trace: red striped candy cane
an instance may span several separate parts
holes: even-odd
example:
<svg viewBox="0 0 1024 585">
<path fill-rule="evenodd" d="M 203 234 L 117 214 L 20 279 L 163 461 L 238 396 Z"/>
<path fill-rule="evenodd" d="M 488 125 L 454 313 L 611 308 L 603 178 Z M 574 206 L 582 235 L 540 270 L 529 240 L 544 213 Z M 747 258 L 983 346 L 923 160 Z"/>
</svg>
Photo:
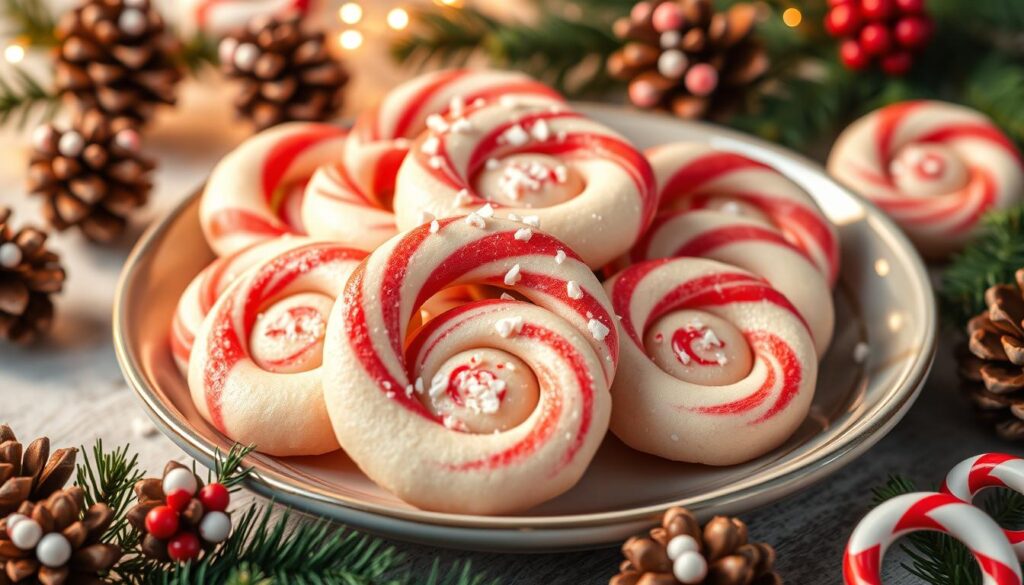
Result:
<svg viewBox="0 0 1024 585">
<path fill-rule="evenodd" d="M 519 99 L 541 104 L 565 104 L 564 98 L 554 90 L 522 73 L 506 71 L 451 69 L 421 75 L 392 89 L 375 108 L 368 110 L 358 118 L 352 130 L 351 138 L 346 146 L 344 162 L 355 183 L 363 192 L 379 194 L 385 200 L 390 198 L 395 188 L 395 180 L 399 167 L 407 152 L 409 143 L 430 126 L 438 128 L 446 115 L 453 112 L 458 116 L 468 105 L 502 99 Z"/>
<path fill-rule="evenodd" d="M 829 155 L 828 170 L 836 178 L 880 207 L 902 227 L 925 256 L 941 258 L 958 249 L 970 238 L 982 215 L 988 210 L 1006 208 L 1020 201 L 1024 192 L 1024 163 L 1014 144 L 983 114 L 962 106 L 936 101 L 908 101 L 881 108 L 856 121 L 843 131 Z"/>
<path fill-rule="evenodd" d="M 305 231 L 298 220 L 301 197 L 306 183 L 317 167 L 338 159 L 345 140 L 345 130 L 334 126 L 315 123 L 296 122 L 277 126 L 251 137 L 220 161 L 211 174 L 203 193 L 200 206 L 200 221 L 209 246 L 221 257 L 261 241 L 272 239 L 284 234 L 301 234 Z"/>
<path fill-rule="evenodd" d="M 980 566 L 984 585 L 1020 585 L 1022 576 L 1019 563 L 998 525 L 981 510 L 947 494 L 920 492 L 899 496 L 882 503 L 865 516 L 855 529 L 849 540 L 843 559 L 844 578 L 846 585 L 882 585 L 880 571 L 884 555 L 893 542 L 910 533 L 921 531 L 938 531 L 958 539 L 968 547 Z"/>
<path fill-rule="evenodd" d="M 372 250 L 397 233 L 394 215 L 391 210 L 391 200 L 383 200 L 375 193 L 365 191 L 355 182 L 343 163 L 334 163 L 318 168 L 307 185 L 302 205 L 302 223 L 311 236 L 343 243 L 366 250 Z"/>
<path fill-rule="evenodd" d="M 797 185 L 767 165 L 735 153 L 717 150 L 701 144 L 680 142 L 649 149 L 647 154 L 656 174 L 660 192 L 660 212 L 701 209 L 711 209 L 759 221 L 780 231 L 786 240 L 798 249 L 815 264 L 831 285 L 835 284 L 839 269 L 839 251 L 838 238 L 832 225 L 823 215 L 811 197 Z"/>
<path fill-rule="evenodd" d="M 415 142 L 399 173 L 395 204 L 398 227 L 404 230 L 424 222 L 423 217 L 462 215 L 488 204 L 511 216 L 533 217 L 534 224 L 568 244 L 592 267 L 602 266 L 627 251 L 652 222 L 657 204 L 653 171 L 644 156 L 624 138 L 603 125 L 565 109 L 524 105 L 513 100 L 469 108 L 460 118 L 449 117 L 445 127 L 428 131 Z"/>
<path fill-rule="evenodd" d="M 172 323 L 171 332 L 171 344 L 172 354 L 180 371 L 187 375 L 188 363 L 195 335 L 203 320 L 220 296 L 229 285 L 251 267 L 289 249 L 310 243 L 310 239 L 299 237 L 283 236 L 278 238 L 257 244 L 232 254 L 215 260 L 195 277 L 186 288 L 179 300 Z"/>
<path fill-rule="evenodd" d="M 757 276 L 733 266 L 697 257 L 645 261 L 627 268 L 605 283 L 624 335 L 619 373 L 612 390 L 614 403 L 611 430 L 632 448 L 673 460 L 722 465 L 744 462 L 769 451 L 785 441 L 806 417 L 814 391 L 818 360 L 805 322 L 786 297 Z"/>
<path fill-rule="evenodd" d="M 225 435 L 241 444 L 255 444 L 259 452 L 283 456 L 321 454 L 338 448 L 324 404 L 321 377 L 323 340 L 331 310 L 353 268 L 365 257 L 365 252 L 330 243 L 313 243 L 286 251 L 265 261 L 231 284 L 216 302 L 197 333 L 189 365 L 188 379 L 193 401 L 204 418 Z"/>
<path fill-rule="evenodd" d="M 355 271 L 331 317 L 325 348 L 325 397 L 339 442 L 369 478 L 419 508 L 456 513 L 499 514 L 525 509 L 563 493 L 578 481 L 605 435 L 611 405 L 608 387 L 617 365 L 618 338 L 610 304 L 593 272 L 564 244 L 541 231 L 524 240 L 515 236 L 524 225 L 506 220 L 457 217 L 438 220 L 395 237 L 373 252 Z M 513 291 L 530 302 L 502 298 L 467 303 L 434 318 L 405 344 L 410 321 L 421 304 L 446 287 L 469 284 L 491 285 Z"/>
<path fill-rule="evenodd" d="M 947 476 L 941 491 L 948 493 L 967 503 L 971 503 L 980 491 L 992 487 L 1005 487 L 1024 494 L 1024 458 L 1012 455 L 999 453 L 988 453 L 966 459 L 953 468 Z M 1013 547 L 1019 559 L 1024 560 L 1024 530 L 1005 530 L 1006 537 Z"/>
<path fill-rule="evenodd" d="M 310 0 L 179 0 L 174 4 L 181 9 L 181 30 L 188 35 L 201 31 L 218 37 L 246 25 L 255 18 L 293 11 L 305 13 L 310 9 Z"/>
</svg>

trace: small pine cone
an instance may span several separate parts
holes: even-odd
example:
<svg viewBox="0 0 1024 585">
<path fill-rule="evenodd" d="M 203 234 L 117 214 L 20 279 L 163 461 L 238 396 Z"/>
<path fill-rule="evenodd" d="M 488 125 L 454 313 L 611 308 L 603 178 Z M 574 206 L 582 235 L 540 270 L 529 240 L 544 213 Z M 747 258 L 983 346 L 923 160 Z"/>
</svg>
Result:
<svg viewBox="0 0 1024 585">
<path fill-rule="evenodd" d="M 83 490 L 76 486 L 55 491 L 44 500 L 35 503 L 25 502 L 13 513 L 0 520 L 0 583 L 39 583 L 45 585 L 80 584 L 98 584 L 103 582 L 100 577 L 112 568 L 122 556 L 120 547 L 100 540 L 114 520 L 114 511 L 105 504 L 97 503 L 86 508 Z M 22 522 L 36 523 L 43 534 L 37 546 L 20 548 L 8 529 Z M 55 541 L 66 543 L 71 554 L 62 562 Z"/>
<path fill-rule="evenodd" d="M 1024 291 L 1024 268 L 1015 273 L 1016 284 L 998 285 L 989 288 L 984 295 L 988 309 L 971 319 L 967 325 L 968 341 L 958 354 L 959 368 L 964 390 L 975 405 L 980 419 L 993 427 L 1001 438 L 1013 441 L 1024 440 Z"/>
<path fill-rule="evenodd" d="M 151 5 L 149 0 L 84 0 L 77 8 L 66 13 L 59 23 L 56 32 L 59 43 L 59 49 L 55 72 L 55 83 L 58 90 L 73 97 L 80 110 L 97 109 L 112 117 L 127 117 L 139 123 L 148 121 L 159 104 L 175 104 L 176 86 L 183 76 L 175 60 L 181 49 L 178 41 L 166 27 L 161 16 Z"/>
<path fill-rule="evenodd" d="M 0 206 L 0 338 L 5 338 L 19 344 L 29 344 L 48 332 L 52 324 L 54 311 L 51 295 L 62 290 L 65 277 L 58 255 L 45 248 L 46 233 L 33 228 L 14 229 L 11 222 L 11 210 Z M 2 483 L 3 471 L 0 467 L 0 483 Z"/>
<path fill-rule="evenodd" d="M 91 110 L 80 115 L 69 130 L 62 131 L 49 124 L 38 127 L 33 137 L 34 151 L 30 161 L 28 185 L 31 193 L 45 198 L 43 213 L 51 225 L 60 231 L 77 226 L 88 239 L 107 244 L 123 233 L 127 223 L 126 216 L 146 203 L 152 186 L 149 174 L 155 167 L 154 162 L 140 154 L 140 137 L 127 118 L 108 119 L 100 110 Z"/>
<path fill-rule="evenodd" d="M 628 16 L 614 23 L 613 31 L 625 44 L 608 58 L 607 69 L 611 77 L 629 82 L 629 98 L 636 106 L 647 108 L 664 108 L 683 118 L 717 118 L 735 109 L 754 82 L 765 74 L 769 65 L 767 53 L 754 33 L 757 9 L 751 3 L 735 3 L 725 12 L 716 12 L 710 0 L 655 0 L 638 3 Z"/>
<path fill-rule="evenodd" d="M 662 525 L 651 530 L 647 536 L 629 538 L 621 548 L 626 559 L 619 567 L 620 572 L 611 578 L 609 585 L 781 585 L 783 579 L 774 571 L 775 551 L 771 546 L 763 543 L 748 543 L 747 525 L 735 518 L 715 517 L 702 528 L 694 516 L 684 508 L 670 508 L 663 516 Z M 683 555 L 695 556 L 692 563 L 684 563 L 691 568 L 698 567 L 693 574 L 683 574 L 682 569 L 674 566 Z"/>
<path fill-rule="evenodd" d="M 157 507 L 167 505 L 167 497 L 163 490 L 163 480 L 169 472 L 175 469 L 188 469 L 183 465 L 171 460 L 165 467 L 161 478 L 146 478 L 138 481 L 133 488 L 138 502 L 127 512 L 126 517 L 130 524 L 144 535 L 140 550 L 147 556 L 164 563 L 171 560 L 167 550 L 167 540 L 159 539 L 148 533 L 145 520 L 150 511 Z M 198 499 L 194 498 L 179 512 L 179 531 L 197 532 L 205 511 Z M 201 490 L 203 483 L 197 474 L 195 475 L 197 485 Z"/>
<path fill-rule="evenodd" d="M 245 28 L 222 40 L 219 49 L 222 69 L 226 75 L 241 82 L 241 89 L 234 102 L 240 116 L 251 119 L 258 131 L 286 121 L 323 121 L 332 117 L 340 110 L 349 76 L 342 63 L 330 54 L 322 31 L 307 32 L 302 29 L 302 17 L 294 12 L 276 17 L 262 16 L 254 18 Z"/>
<path fill-rule="evenodd" d="M 25 448 L 17 439 L 10 427 L 6 425 L 0 425 L 0 517 L 4 517 L 18 509 L 23 504 L 41 501 L 62 488 L 74 473 L 77 450 L 73 448 L 60 449 L 50 454 L 49 438 L 43 437 L 37 438 Z"/>
</svg>

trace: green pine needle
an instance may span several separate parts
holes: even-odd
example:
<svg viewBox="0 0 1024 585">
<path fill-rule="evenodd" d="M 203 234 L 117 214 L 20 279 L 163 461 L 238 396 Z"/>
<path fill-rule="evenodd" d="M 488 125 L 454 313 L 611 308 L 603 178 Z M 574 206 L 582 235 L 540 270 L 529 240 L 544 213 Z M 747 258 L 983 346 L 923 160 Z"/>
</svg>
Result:
<svg viewBox="0 0 1024 585">
<path fill-rule="evenodd" d="M 123 547 L 129 548 L 135 543 L 134 529 L 129 525 L 125 516 L 134 495 L 133 488 L 136 482 L 144 477 L 144 472 L 139 468 L 138 455 L 129 454 L 129 445 L 108 452 L 104 449 L 102 440 L 97 440 L 92 450 L 92 459 L 84 447 L 80 448 L 82 460 L 77 466 L 75 484 L 83 489 L 87 507 L 97 503 L 107 504 L 115 513 L 114 520 L 103 538 L 116 543 Z"/>
<path fill-rule="evenodd" d="M 226 455 L 223 455 L 219 449 L 215 452 L 215 464 L 211 476 L 219 483 L 230 489 L 234 488 L 254 475 L 253 467 L 244 467 L 244 458 L 255 449 L 255 445 L 243 446 L 235 443 Z"/>
<path fill-rule="evenodd" d="M 32 46 L 51 47 L 56 46 L 58 42 L 55 34 L 56 22 L 55 18 L 42 0 L 2 0 L 0 11 L 4 22 L 10 25 L 4 32 L 5 36 L 18 38 Z"/>
<path fill-rule="evenodd" d="M 971 317 L 985 309 L 984 293 L 990 287 L 997 284 L 1014 282 L 1014 273 L 1024 266 L 1024 207 L 1017 207 L 1008 210 L 991 212 L 986 215 L 983 230 L 962 252 L 955 257 L 944 273 L 940 293 L 944 307 L 944 314 L 951 323 L 962 325 Z"/>
<path fill-rule="evenodd" d="M 12 65 L 10 69 L 10 74 L 7 79 L 0 75 L 0 125 L 4 125 L 15 119 L 18 128 L 23 128 L 34 114 L 41 114 L 42 119 L 50 119 L 55 115 L 60 106 L 60 95 L 53 90 L 46 88 L 25 70 Z"/>
<path fill-rule="evenodd" d="M 197 75 L 204 67 L 217 67 L 219 63 L 218 43 L 216 38 L 202 32 L 198 32 L 190 38 L 183 40 L 181 51 L 178 56 L 178 60 L 191 75 Z"/>
</svg>

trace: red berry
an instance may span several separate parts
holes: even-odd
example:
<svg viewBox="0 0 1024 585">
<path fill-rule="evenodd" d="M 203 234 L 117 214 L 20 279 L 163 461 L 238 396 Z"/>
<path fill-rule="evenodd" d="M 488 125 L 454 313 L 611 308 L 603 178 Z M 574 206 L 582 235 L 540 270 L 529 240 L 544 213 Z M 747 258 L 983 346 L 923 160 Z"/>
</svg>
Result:
<svg viewBox="0 0 1024 585">
<path fill-rule="evenodd" d="M 162 540 L 170 538 L 177 532 L 179 525 L 179 520 L 177 512 L 169 506 L 157 506 L 149 511 L 145 518 L 145 525 L 147 532 L 156 538 Z"/>
<path fill-rule="evenodd" d="M 855 1 L 853 0 L 828 0 L 828 5 L 833 7 L 836 6 L 847 4 L 851 4 Z"/>
<path fill-rule="evenodd" d="M 890 76 L 900 76 L 906 73 L 911 67 L 913 63 L 912 55 L 908 52 L 904 51 L 896 51 L 883 57 L 880 63 L 883 71 Z"/>
<path fill-rule="evenodd" d="M 861 29 L 859 41 L 863 50 L 870 55 L 882 55 L 888 53 L 892 44 L 889 29 L 882 24 L 878 23 L 872 23 L 865 26 Z"/>
<path fill-rule="evenodd" d="M 900 19 L 893 28 L 893 33 L 898 44 L 909 49 L 919 49 L 924 47 L 927 43 L 931 35 L 932 23 L 927 17 L 919 16 L 909 16 Z"/>
<path fill-rule="evenodd" d="M 166 496 L 167 505 L 178 513 L 185 509 L 193 497 L 184 490 L 176 490 Z"/>
<path fill-rule="evenodd" d="M 904 13 L 909 13 L 916 14 L 924 11 L 924 0 L 895 0 L 895 4 L 900 11 Z"/>
<path fill-rule="evenodd" d="M 217 483 L 212 483 L 203 487 L 199 494 L 199 499 L 205 510 L 222 512 L 226 510 L 230 502 L 230 494 L 227 488 L 221 484 Z"/>
<path fill-rule="evenodd" d="M 870 56 L 865 52 L 857 41 L 851 39 L 843 42 L 840 46 L 840 57 L 845 66 L 852 70 L 861 70 L 867 67 L 870 63 Z"/>
<path fill-rule="evenodd" d="M 169 557 L 174 561 L 183 562 L 197 558 L 201 549 L 199 538 L 193 532 L 181 532 L 173 537 L 167 544 L 167 552 Z"/>
<path fill-rule="evenodd" d="M 861 23 L 860 14 L 853 5 L 847 4 L 834 6 L 828 13 L 825 20 L 825 27 L 829 34 L 835 37 L 841 37 L 850 36 L 857 32 Z"/>
<path fill-rule="evenodd" d="M 866 19 L 872 21 L 881 21 L 890 17 L 893 10 L 893 4 L 892 0 L 860 0 L 860 8 L 862 16 Z"/>
</svg>

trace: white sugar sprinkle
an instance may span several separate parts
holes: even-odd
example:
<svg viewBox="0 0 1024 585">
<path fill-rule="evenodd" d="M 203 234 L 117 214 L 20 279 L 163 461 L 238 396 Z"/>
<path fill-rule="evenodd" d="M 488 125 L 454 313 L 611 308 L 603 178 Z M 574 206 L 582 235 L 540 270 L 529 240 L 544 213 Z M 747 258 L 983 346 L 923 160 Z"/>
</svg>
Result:
<svg viewBox="0 0 1024 585">
<path fill-rule="evenodd" d="M 517 300 L 513 296 L 505 292 L 503 292 L 500 297 L 501 300 L 510 301 L 512 301 Z"/>
<path fill-rule="evenodd" d="M 455 96 L 450 100 L 449 107 L 449 113 L 454 116 L 460 116 L 464 113 L 465 107 L 465 99 L 461 96 Z"/>
<path fill-rule="evenodd" d="M 499 160 L 494 158 L 489 158 L 485 163 L 485 170 L 496 170 L 500 168 L 501 164 Z"/>
<path fill-rule="evenodd" d="M 436 155 L 438 153 L 440 146 L 440 140 L 435 136 L 430 136 L 425 139 L 421 147 L 421 149 L 424 153 L 432 155 Z"/>
<path fill-rule="evenodd" d="M 583 297 L 583 292 L 581 288 L 577 282 L 570 279 L 567 283 L 567 293 L 570 298 L 578 300 Z"/>
<path fill-rule="evenodd" d="M 515 124 L 502 133 L 500 141 L 515 147 L 522 146 L 529 142 L 530 136 L 521 125 Z"/>
<path fill-rule="evenodd" d="M 429 223 L 435 220 L 437 218 L 431 213 L 424 210 L 421 214 L 419 223 L 421 224 Z"/>
<path fill-rule="evenodd" d="M 519 282 L 521 278 L 521 273 L 520 275 L 521 268 L 519 263 L 513 265 L 511 269 L 505 274 L 504 279 L 504 283 L 507 285 L 512 286 Z"/>
<path fill-rule="evenodd" d="M 528 216 L 523 216 L 521 219 L 522 223 L 532 227 L 538 228 L 540 225 L 540 220 L 539 216 L 535 215 Z"/>
<path fill-rule="evenodd" d="M 471 212 L 471 213 L 467 215 L 465 219 L 465 223 L 474 227 L 482 229 L 486 227 L 486 223 L 484 219 L 480 215 L 475 212 Z"/>
<path fill-rule="evenodd" d="M 520 333 L 523 326 L 523 319 L 519 316 L 513 316 L 500 319 L 495 322 L 495 328 L 499 335 L 504 338 L 510 338 Z"/>
<path fill-rule="evenodd" d="M 603 341 L 610 332 L 609 328 L 599 321 L 595 319 L 590 319 L 587 324 L 588 329 L 594 338 L 598 341 Z"/>
<path fill-rule="evenodd" d="M 536 122 L 531 128 L 531 134 L 533 138 L 539 141 L 545 141 L 549 139 L 551 135 L 550 128 L 545 120 L 541 119 Z"/>
<path fill-rule="evenodd" d="M 532 230 L 528 228 L 521 228 L 516 231 L 514 235 L 514 239 L 521 241 L 528 241 L 532 238 L 533 234 Z"/>
<path fill-rule="evenodd" d="M 429 229 L 430 233 L 436 233 L 440 230 L 440 226 L 439 222 L 435 219 L 430 222 L 430 226 Z"/>
<path fill-rule="evenodd" d="M 474 129 L 472 122 L 465 118 L 458 118 L 452 122 L 450 128 L 453 133 L 460 134 L 466 134 L 470 132 Z"/>
<path fill-rule="evenodd" d="M 560 265 L 564 262 L 567 256 L 563 249 L 559 249 L 555 255 L 555 262 Z"/>
<path fill-rule="evenodd" d="M 449 125 L 441 115 L 437 114 L 430 114 L 426 120 L 426 126 L 434 132 L 443 133 L 447 131 L 449 127 Z"/>
<path fill-rule="evenodd" d="M 468 190 L 464 188 L 460 190 L 456 193 L 454 197 L 456 205 L 460 207 L 465 205 L 472 201 L 472 198 Z"/>
<path fill-rule="evenodd" d="M 443 165 L 444 161 L 442 157 L 438 156 L 431 156 L 428 161 L 428 165 L 433 169 L 440 169 Z"/>
<path fill-rule="evenodd" d="M 494 216 L 494 209 L 489 202 L 475 212 L 479 215 L 484 218 L 490 218 Z"/>
</svg>

